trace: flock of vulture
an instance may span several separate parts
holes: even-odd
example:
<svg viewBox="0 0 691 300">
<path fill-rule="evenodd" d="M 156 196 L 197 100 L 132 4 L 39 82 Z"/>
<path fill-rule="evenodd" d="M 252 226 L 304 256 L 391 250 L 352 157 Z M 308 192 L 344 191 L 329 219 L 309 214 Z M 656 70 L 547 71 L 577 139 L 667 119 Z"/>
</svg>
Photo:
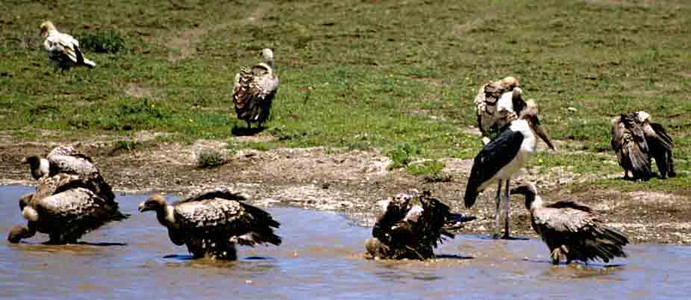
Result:
<svg viewBox="0 0 691 300">
<path fill-rule="evenodd" d="M 518 80 L 512 76 L 482 85 L 475 99 L 478 127 L 482 133 L 484 146 L 474 160 L 464 195 L 465 206 L 469 208 L 475 203 L 478 195 L 493 183 L 497 184 L 494 226 L 498 229 L 502 206 L 504 211 L 504 238 L 509 238 L 509 200 L 511 194 L 523 195 L 533 228 L 547 245 L 552 263 L 598 260 L 607 262 L 616 257 L 626 257 L 623 247 L 629 242 L 623 233 L 604 224 L 588 206 L 572 201 L 561 201 L 549 204 L 544 203 L 533 183 L 521 183 L 511 189 L 510 182 L 527 161 L 528 155 L 536 151 L 538 137 L 552 149 L 556 149 L 538 118 L 538 108 L 534 99 L 524 101 Z M 12 227 L 8 236 L 9 242 L 16 243 L 39 232 L 48 234 L 50 244 L 74 243 L 84 234 L 108 222 L 124 220 L 129 216 L 121 213 L 112 191 L 90 159 L 69 147 L 61 146 L 52 150 L 46 157 L 30 156 L 23 161 L 30 165 L 31 175 L 39 181 L 35 192 L 20 198 L 20 210 L 28 225 Z M 185 245 L 194 256 L 227 259 L 236 259 L 236 245 L 281 244 L 281 238 L 273 232 L 280 224 L 266 211 L 242 202 L 246 198 L 225 188 L 217 188 L 193 193 L 170 205 L 161 194 L 154 194 L 138 206 L 140 212 L 154 211 L 160 224 L 168 228 L 169 238 L 175 245 Z M 377 259 L 428 259 L 434 257 L 433 249 L 446 238 L 454 238 L 453 230 L 476 217 L 451 212 L 450 208 L 426 191 L 411 190 L 399 194 L 387 201 L 372 230 L 372 237 L 365 242 L 367 256 Z M 654 157 L 660 178 L 675 177 L 672 152 L 673 142 L 661 125 L 652 123 L 647 113 L 640 111 L 615 117 L 612 121 L 612 146 L 627 178 L 646 180 L 653 176 L 650 163 Z M 261 126 L 267 119 L 279 82 L 273 71 L 273 51 L 265 48 L 262 52 L 262 62 L 237 74 L 234 81 L 233 100 L 238 119 Z M 95 63 L 85 58 L 74 38 L 58 31 L 51 22 L 41 24 L 41 33 L 46 39 L 44 45 L 57 69 L 67 70 L 74 66 L 94 67 Z"/>
</svg>

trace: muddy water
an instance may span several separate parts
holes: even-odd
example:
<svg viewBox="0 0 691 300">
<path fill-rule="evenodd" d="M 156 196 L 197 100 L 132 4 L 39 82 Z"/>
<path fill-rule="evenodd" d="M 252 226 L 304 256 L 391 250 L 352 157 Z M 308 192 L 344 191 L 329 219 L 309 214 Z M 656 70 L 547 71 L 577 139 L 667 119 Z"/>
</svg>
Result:
<svg viewBox="0 0 691 300">
<path fill-rule="evenodd" d="M 337 214 L 287 208 L 272 208 L 268 209 L 282 225 L 278 233 L 284 237 L 284 244 L 279 247 L 239 248 L 239 261 L 223 262 L 191 260 L 184 247 L 173 246 L 168 240 L 166 230 L 157 224 L 153 214 L 140 214 L 135 210 L 143 195 L 118 196 L 123 211 L 132 213 L 131 218 L 123 222 L 110 224 L 85 236 L 82 240 L 90 244 L 59 246 L 40 245 L 47 237 L 40 234 L 17 246 L 0 241 L 0 298 L 7 299 L 339 299 L 420 299 L 446 299 L 457 298 L 480 299 L 567 299 L 688 299 L 691 295 L 691 247 L 660 245 L 634 245 L 627 248 L 631 258 L 616 261 L 611 266 L 591 265 L 550 266 L 546 247 L 538 240 L 498 241 L 469 236 L 459 237 L 436 250 L 443 258 L 433 262 L 403 262 L 369 261 L 361 258 L 363 240 L 369 236 L 369 229 L 353 225 Z M 34 189 L 20 186 L 2 186 L 0 190 L 0 232 L 4 237 L 11 225 L 23 222 L 18 213 L 17 197 Z"/>
</svg>

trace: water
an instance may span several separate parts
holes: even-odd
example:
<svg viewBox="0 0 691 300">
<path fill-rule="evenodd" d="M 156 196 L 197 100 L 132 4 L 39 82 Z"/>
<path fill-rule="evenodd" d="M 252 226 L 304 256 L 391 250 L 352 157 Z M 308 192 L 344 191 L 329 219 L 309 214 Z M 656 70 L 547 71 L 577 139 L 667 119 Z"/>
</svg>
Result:
<svg viewBox="0 0 691 300">
<path fill-rule="evenodd" d="M 691 247 L 647 244 L 626 247 L 630 258 L 616 261 L 614 266 L 590 265 L 551 266 L 548 261 L 548 249 L 538 240 L 500 241 L 471 236 L 457 237 L 436 250 L 446 258 L 431 262 L 403 261 L 374 261 L 362 259 L 363 241 L 371 234 L 369 229 L 352 225 L 338 214 L 288 208 L 272 208 L 268 209 L 282 225 L 278 232 L 285 240 L 280 247 L 239 248 L 240 261 L 224 262 L 190 259 L 185 247 L 175 246 L 168 240 L 166 229 L 158 224 L 152 213 L 141 214 L 135 209 L 144 195 L 118 196 L 123 211 L 132 213 L 131 218 L 123 222 L 110 224 L 82 238 L 91 245 L 48 246 L 39 244 L 48 238 L 40 233 L 25 243 L 16 245 L 0 241 L 0 299 L 11 299 L 303 299 L 459 299 L 575 299 L 688 299 L 691 289 Z M 1 186 L 0 191 L 0 231 L 4 238 L 11 225 L 23 223 L 17 205 L 18 196 L 34 189 L 20 186 Z"/>
</svg>

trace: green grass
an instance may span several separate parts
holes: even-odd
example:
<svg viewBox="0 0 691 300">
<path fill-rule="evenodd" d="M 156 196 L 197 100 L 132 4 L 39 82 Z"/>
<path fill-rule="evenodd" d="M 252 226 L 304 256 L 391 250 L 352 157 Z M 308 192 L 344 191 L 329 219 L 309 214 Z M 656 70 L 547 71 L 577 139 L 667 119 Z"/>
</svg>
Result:
<svg viewBox="0 0 691 300">
<path fill-rule="evenodd" d="M 452 1 L 220 1 L 122 2 L 67 1 L 56 4 L 38 2 L 8 1 L 0 20 L 0 127 L 30 141 L 42 130 L 55 130 L 68 139 L 107 134 L 128 138 L 133 131 L 146 130 L 176 133 L 169 138 L 187 143 L 196 139 L 228 139 L 234 126 L 244 126 L 232 113 L 230 91 L 234 75 L 241 67 L 257 62 L 260 48 L 273 47 L 281 83 L 266 133 L 276 136 L 276 140 L 259 143 L 238 143 L 235 147 L 257 148 L 324 146 L 357 149 L 379 148 L 388 154 L 401 144 L 413 145 L 417 150 L 412 158 L 473 157 L 482 146 L 478 138 L 465 133 L 464 129 L 475 124 L 473 99 L 480 84 L 509 75 L 517 76 L 526 95 L 539 101 L 541 118 L 553 139 L 579 142 L 580 152 L 552 157 L 541 155 L 543 168 L 572 164 L 584 172 L 616 171 L 618 167 L 589 161 L 595 152 L 609 151 L 609 119 L 622 112 L 644 109 L 673 133 L 678 170 L 689 170 L 691 154 L 691 52 L 689 46 L 691 3 L 681 0 L 659 1 Z M 38 25 L 48 18 L 62 31 L 87 40 L 86 56 L 99 64 L 94 70 L 76 69 L 66 74 L 54 73 L 41 46 Z M 663 190 L 686 181 L 674 178 L 663 182 Z M 566 108 L 577 108 L 572 115 Z"/>
</svg>

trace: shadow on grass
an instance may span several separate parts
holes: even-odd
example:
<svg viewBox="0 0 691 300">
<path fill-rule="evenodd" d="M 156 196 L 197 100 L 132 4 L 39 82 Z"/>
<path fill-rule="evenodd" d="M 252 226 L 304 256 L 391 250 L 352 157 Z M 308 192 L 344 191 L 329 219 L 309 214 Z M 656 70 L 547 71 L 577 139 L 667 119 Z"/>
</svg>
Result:
<svg viewBox="0 0 691 300">
<path fill-rule="evenodd" d="M 237 125 L 232 128 L 231 133 L 235 136 L 248 136 L 255 135 L 265 130 L 266 128 L 262 126 L 263 127 L 256 127 L 252 128 L 237 126 Z"/>
</svg>

